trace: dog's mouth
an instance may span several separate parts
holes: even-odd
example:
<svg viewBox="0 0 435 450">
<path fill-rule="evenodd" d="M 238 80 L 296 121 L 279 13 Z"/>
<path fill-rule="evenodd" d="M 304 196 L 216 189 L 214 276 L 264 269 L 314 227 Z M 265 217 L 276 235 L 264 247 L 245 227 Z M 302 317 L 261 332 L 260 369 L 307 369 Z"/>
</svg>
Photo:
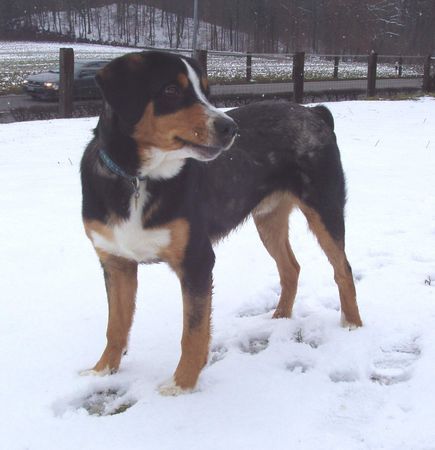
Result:
<svg viewBox="0 0 435 450">
<path fill-rule="evenodd" d="M 205 161 L 210 161 L 218 157 L 223 150 L 225 150 L 225 147 L 210 146 L 194 143 L 190 141 L 177 136 L 176 135 L 175 140 L 180 143 L 185 147 L 189 147 L 198 155 L 198 159 Z"/>
</svg>

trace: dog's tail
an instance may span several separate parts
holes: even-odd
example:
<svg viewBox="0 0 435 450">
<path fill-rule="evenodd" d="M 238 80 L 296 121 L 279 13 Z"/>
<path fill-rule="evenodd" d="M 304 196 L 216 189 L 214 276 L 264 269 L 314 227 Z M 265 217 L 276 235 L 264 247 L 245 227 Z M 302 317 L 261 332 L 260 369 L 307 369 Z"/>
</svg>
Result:
<svg viewBox="0 0 435 450">
<path fill-rule="evenodd" d="M 328 108 L 322 105 L 318 105 L 312 108 L 311 107 L 311 111 L 318 116 L 333 130 L 334 130 L 334 119 L 331 112 L 330 112 Z"/>
</svg>

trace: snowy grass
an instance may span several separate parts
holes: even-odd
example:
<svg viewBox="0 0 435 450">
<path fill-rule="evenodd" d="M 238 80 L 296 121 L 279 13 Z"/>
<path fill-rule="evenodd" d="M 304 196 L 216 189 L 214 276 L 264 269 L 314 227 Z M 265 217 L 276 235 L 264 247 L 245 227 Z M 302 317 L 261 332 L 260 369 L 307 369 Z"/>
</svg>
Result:
<svg viewBox="0 0 435 450">
<path fill-rule="evenodd" d="M 201 375 L 198 393 L 168 399 L 158 395 L 156 386 L 171 375 L 178 361 L 181 330 L 181 298 L 176 278 L 165 265 L 141 266 L 136 314 L 129 351 L 118 374 L 102 378 L 80 377 L 78 372 L 95 364 L 104 346 L 107 310 L 102 274 L 97 259 L 83 232 L 80 216 L 79 160 L 96 118 L 19 123 L 0 125 L 1 216 L 0 379 L 1 449 L 13 450 L 142 449 L 250 449 L 350 450 L 359 449 L 434 449 L 435 359 L 435 193 L 435 99 L 427 98 L 418 101 L 330 103 L 348 183 L 347 228 L 347 253 L 353 268 L 364 327 L 351 332 L 339 327 L 339 301 L 331 270 L 299 212 L 291 217 L 291 240 L 302 271 L 292 320 L 270 320 L 279 292 L 278 274 L 250 221 L 216 248 L 213 336 L 209 363 Z"/>
<path fill-rule="evenodd" d="M 100 45 L 66 43 L 22 42 L 16 42 L 0 41 L 0 58 L 1 62 L 0 85 L 0 94 L 13 91 L 18 92 L 21 88 L 23 82 L 29 74 L 44 72 L 59 66 L 59 48 L 64 47 L 73 48 L 76 60 L 111 59 L 126 53 L 133 51 L 133 49 L 128 47 L 116 47 Z"/>
<path fill-rule="evenodd" d="M 23 82 L 29 74 L 43 72 L 58 66 L 60 47 L 69 47 L 74 48 L 76 60 L 103 59 L 111 59 L 126 53 L 141 50 L 129 47 L 116 47 L 88 44 L 25 42 L 0 42 L 0 59 L 2 63 L 0 77 L 0 93 L 21 92 Z M 210 53 L 208 57 L 208 74 L 211 82 L 221 83 L 236 82 L 246 82 L 246 56 L 226 56 Z M 270 81 L 290 81 L 292 76 L 292 59 L 252 57 L 252 79 L 259 82 Z M 334 63 L 333 58 L 324 58 L 307 55 L 305 63 L 305 80 L 325 80 L 333 78 Z M 339 79 L 355 79 L 367 77 L 367 57 L 357 57 L 339 63 Z M 423 59 L 413 58 L 406 62 L 403 67 L 403 77 L 413 77 L 422 76 L 423 70 Z M 378 65 L 378 76 L 384 78 L 393 78 L 397 76 L 395 69 L 395 58 L 384 58 Z"/>
</svg>

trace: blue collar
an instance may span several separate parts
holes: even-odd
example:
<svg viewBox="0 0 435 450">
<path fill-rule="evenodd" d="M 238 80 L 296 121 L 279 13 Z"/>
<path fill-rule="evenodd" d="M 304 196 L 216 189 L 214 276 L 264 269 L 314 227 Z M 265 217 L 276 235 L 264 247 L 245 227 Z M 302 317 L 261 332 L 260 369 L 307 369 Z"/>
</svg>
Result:
<svg viewBox="0 0 435 450">
<path fill-rule="evenodd" d="M 135 176 L 131 175 L 126 172 L 113 161 L 103 149 L 99 149 L 99 155 L 100 159 L 107 168 L 113 173 L 123 178 L 132 183 L 134 188 L 135 196 L 137 199 L 139 196 L 139 183 L 146 180 L 147 176 Z"/>
</svg>

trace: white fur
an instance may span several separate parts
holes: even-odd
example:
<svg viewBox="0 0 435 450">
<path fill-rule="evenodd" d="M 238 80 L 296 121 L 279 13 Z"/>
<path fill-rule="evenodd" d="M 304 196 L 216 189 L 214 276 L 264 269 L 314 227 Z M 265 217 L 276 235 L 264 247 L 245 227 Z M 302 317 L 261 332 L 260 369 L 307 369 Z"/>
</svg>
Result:
<svg viewBox="0 0 435 450">
<path fill-rule="evenodd" d="M 136 200 L 133 194 L 130 201 L 130 216 L 128 220 L 124 220 L 121 224 L 114 225 L 112 229 L 113 233 L 113 239 L 109 240 L 95 231 L 92 232 L 91 235 L 94 246 L 110 254 L 122 257 L 139 262 L 145 262 L 157 259 L 161 249 L 169 245 L 171 238 L 169 229 L 144 229 L 142 223 L 142 216 L 143 208 L 147 200 L 148 194 L 145 189 L 145 182 L 141 182 L 139 189 L 139 197 L 136 204 Z"/>
<path fill-rule="evenodd" d="M 180 172 L 185 163 L 185 159 L 190 156 L 191 156 L 187 149 L 183 149 L 172 151 L 163 151 L 157 148 L 151 148 L 148 153 L 149 157 L 148 163 L 139 170 L 139 176 L 146 176 L 152 179 L 168 179 L 174 177 Z"/>
<path fill-rule="evenodd" d="M 222 117 L 227 119 L 232 120 L 229 116 L 222 111 L 215 107 L 208 101 L 200 87 L 200 81 L 195 71 L 186 60 L 182 59 L 182 60 L 186 67 L 188 72 L 188 77 L 193 87 L 195 93 L 197 97 L 207 108 L 208 117 L 208 121 L 207 126 L 212 132 L 213 135 L 214 127 L 214 120 L 218 117 Z M 233 144 L 234 138 L 226 148 L 227 150 Z"/>
<path fill-rule="evenodd" d="M 194 390 L 192 389 L 182 389 L 181 387 L 177 386 L 173 377 L 164 382 L 158 386 L 158 390 L 161 395 L 166 396 L 176 396 L 184 394 L 186 394 L 194 392 Z"/>
<path fill-rule="evenodd" d="M 221 116 L 228 117 L 227 115 L 209 103 L 202 90 L 201 90 L 199 77 L 197 75 L 195 71 L 186 60 L 182 59 L 182 60 L 185 65 L 187 69 L 189 79 L 194 89 L 194 91 L 199 100 L 208 107 L 210 111 L 214 112 L 217 116 Z"/>
<path fill-rule="evenodd" d="M 79 375 L 82 376 L 104 376 L 109 375 L 112 373 L 108 366 L 107 367 L 100 371 L 99 371 L 92 369 L 84 370 L 79 372 Z"/>
<path fill-rule="evenodd" d="M 358 328 L 358 326 L 347 321 L 343 312 L 341 312 L 341 325 L 343 328 L 347 328 L 350 330 L 354 330 Z"/>
<path fill-rule="evenodd" d="M 163 151 L 154 147 L 149 150 L 149 161 L 139 171 L 139 176 L 147 176 L 151 179 L 168 179 L 177 175 L 183 167 L 187 158 L 193 158 L 199 160 L 205 160 L 207 159 L 190 147 L 182 147 L 181 149 L 169 151 Z"/>
<path fill-rule="evenodd" d="M 200 80 L 194 69 L 191 66 L 185 59 L 181 58 L 187 69 L 188 77 L 192 85 L 197 98 L 205 107 L 205 111 L 207 115 L 207 127 L 209 131 L 209 136 L 210 136 L 208 145 L 213 145 L 211 136 L 214 136 L 215 131 L 214 124 L 215 119 L 220 117 L 232 120 L 227 114 L 215 107 L 208 101 L 203 92 L 200 85 Z M 210 160 L 200 153 L 188 147 L 186 147 L 177 151 L 167 152 L 174 154 L 176 159 L 190 157 L 198 160 L 205 161 Z M 230 148 L 234 142 L 235 136 L 228 145 L 221 150 L 226 150 Z"/>
</svg>

